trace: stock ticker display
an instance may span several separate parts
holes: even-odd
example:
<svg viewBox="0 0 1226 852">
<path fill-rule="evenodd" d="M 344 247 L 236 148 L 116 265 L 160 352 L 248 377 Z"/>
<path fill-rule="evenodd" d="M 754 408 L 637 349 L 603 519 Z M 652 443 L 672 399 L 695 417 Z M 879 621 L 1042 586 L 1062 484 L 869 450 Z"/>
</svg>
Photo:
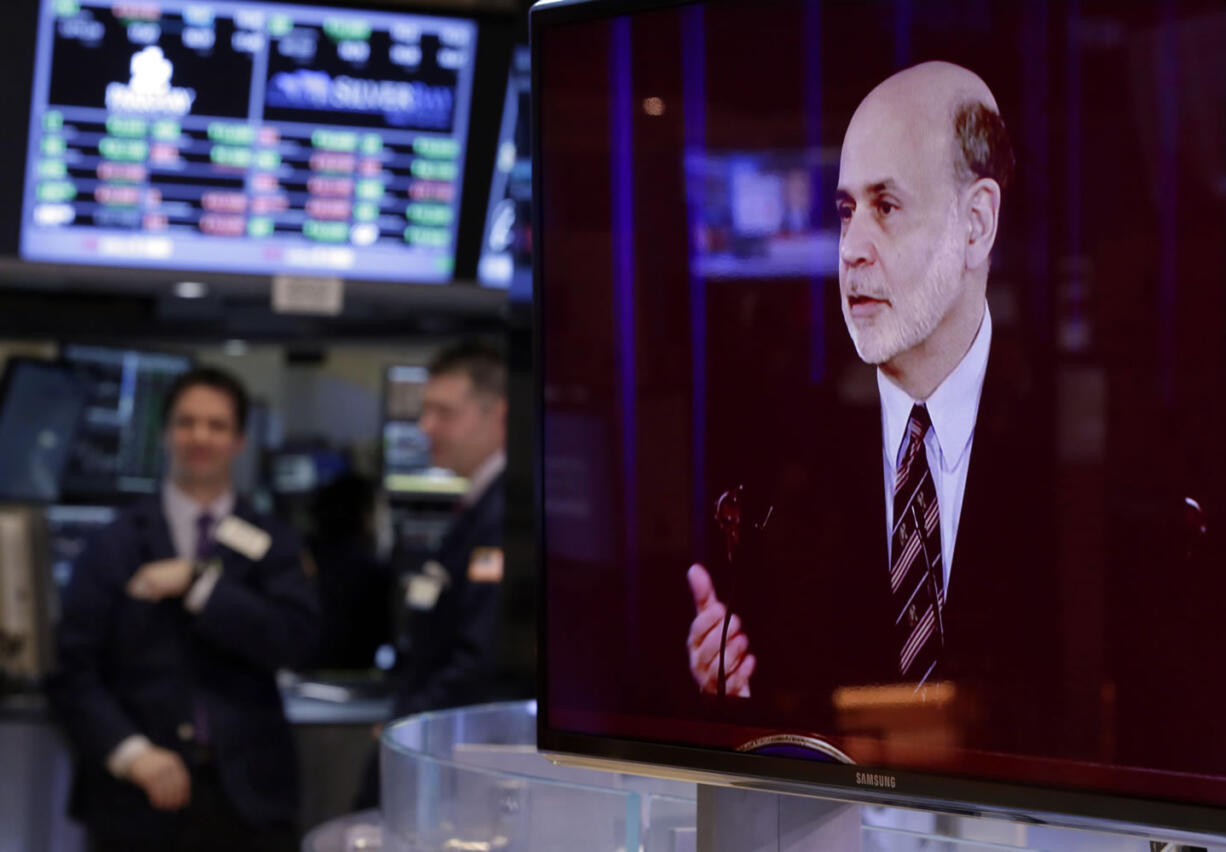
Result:
<svg viewBox="0 0 1226 852">
<path fill-rule="evenodd" d="M 452 18 L 280 4 L 217 2 L 111 2 L 107 0 L 44 0 L 40 13 L 20 251 L 27 260 L 253 273 L 298 272 L 439 284 L 452 278 L 477 30 L 474 22 Z"/>
</svg>

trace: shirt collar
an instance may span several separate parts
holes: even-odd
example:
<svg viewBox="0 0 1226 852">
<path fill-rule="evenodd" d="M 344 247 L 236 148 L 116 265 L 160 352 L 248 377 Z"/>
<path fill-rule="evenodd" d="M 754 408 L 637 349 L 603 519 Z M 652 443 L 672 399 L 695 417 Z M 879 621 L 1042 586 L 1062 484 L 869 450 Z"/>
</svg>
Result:
<svg viewBox="0 0 1226 852">
<path fill-rule="evenodd" d="M 983 321 L 969 350 L 925 402 L 936 438 L 942 468 L 950 472 L 957 467 L 970 445 L 988 360 L 992 330 L 990 312 L 985 302 Z M 894 451 L 886 451 L 892 465 L 896 467 L 912 406 L 919 403 L 878 369 L 877 380 L 882 409 L 884 433 L 888 446 Z"/>
<path fill-rule="evenodd" d="M 465 505 L 473 505 L 478 501 L 493 481 L 506 467 L 506 457 L 505 450 L 500 449 L 490 456 L 480 464 L 469 479 L 469 487 L 461 501 Z"/>
<path fill-rule="evenodd" d="M 202 505 L 185 493 L 168 478 L 163 484 L 162 495 L 163 509 L 168 516 L 194 519 L 203 513 L 208 513 L 215 523 L 232 514 L 236 501 L 235 493 L 232 489 L 228 489 L 209 505 Z"/>
</svg>

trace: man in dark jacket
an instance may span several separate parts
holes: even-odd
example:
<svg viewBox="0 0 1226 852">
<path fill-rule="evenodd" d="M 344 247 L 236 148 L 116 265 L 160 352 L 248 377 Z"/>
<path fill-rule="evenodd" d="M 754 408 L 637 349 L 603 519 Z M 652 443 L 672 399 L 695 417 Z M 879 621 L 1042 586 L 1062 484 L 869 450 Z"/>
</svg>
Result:
<svg viewBox="0 0 1226 852">
<path fill-rule="evenodd" d="M 500 351 L 483 343 L 467 342 L 441 352 L 430 365 L 420 428 L 430 438 L 432 462 L 464 476 L 470 484 L 434 558 L 406 577 L 403 603 L 408 610 L 407 625 L 398 640 L 401 663 L 397 673 L 394 710 L 397 716 L 488 700 L 499 609 L 499 592 L 504 571 L 502 550 L 507 399 L 507 366 Z"/>
<path fill-rule="evenodd" d="M 87 825 L 96 850 L 293 849 L 297 800 L 294 750 L 275 679 L 276 669 L 303 664 L 317 640 L 317 602 L 302 568 L 297 538 L 275 519 L 259 515 L 235 497 L 230 470 L 243 445 L 248 397 L 238 380 L 223 371 L 202 367 L 183 374 L 169 391 L 163 413 L 170 471 L 159 496 L 129 507 L 83 554 L 65 594 L 58 637 L 59 669 L 50 682 L 51 699 L 77 752 L 71 811 Z"/>
</svg>

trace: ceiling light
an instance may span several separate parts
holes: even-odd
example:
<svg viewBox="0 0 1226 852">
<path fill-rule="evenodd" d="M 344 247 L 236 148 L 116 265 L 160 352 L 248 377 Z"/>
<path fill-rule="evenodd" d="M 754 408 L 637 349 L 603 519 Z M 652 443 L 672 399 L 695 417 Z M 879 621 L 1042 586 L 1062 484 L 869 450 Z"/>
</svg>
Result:
<svg viewBox="0 0 1226 852">
<path fill-rule="evenodd" d="M 174 286 L 174 294 L 180 298 L 187 299 L 198 299 L 203 297 L 207 294 L 208 288 L 206 284 L 196 281 L 179 281 Z"/>
</svg>

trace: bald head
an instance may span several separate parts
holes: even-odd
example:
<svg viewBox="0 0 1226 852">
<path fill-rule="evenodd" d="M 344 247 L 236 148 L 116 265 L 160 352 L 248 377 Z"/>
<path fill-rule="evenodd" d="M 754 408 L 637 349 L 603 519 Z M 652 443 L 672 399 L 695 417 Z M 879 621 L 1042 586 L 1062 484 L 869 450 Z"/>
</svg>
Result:
<svg viewBox="0 0 1226 852">
<path fill-rule="evenodd" d="M 1013 154 L 994 96 L 984 81 L 972 71 L 949 62 L 930 61 L 905 69 L 884 80 L 864 98 L 852 118 L 845 138 L 844 151 L 861 143 L 864 136 L 890 132 L 897 136 L 895 140 L 915 150 L 948 157 L 956 180 L 963 185 L 984 176 L 996 180 L 1003 191 L 1011 179 L 1014 162 Z"/>
<path fill-rule="evenodd" d="M 990 252 L 996 236 L 1002 197 L 1014 160 L 996 102 L 984 81 L 967 69 L 945 62 L 929 62 L 901 71 L 879 84 L 862 100 L 846 130 L 841 154 L 837 206 L 841 222 L 839 275 L 846 323 L 862 359 L 881 366 L 920 400 L 937 385 L 968 348 L 983 314 Z"/>
</svg>

